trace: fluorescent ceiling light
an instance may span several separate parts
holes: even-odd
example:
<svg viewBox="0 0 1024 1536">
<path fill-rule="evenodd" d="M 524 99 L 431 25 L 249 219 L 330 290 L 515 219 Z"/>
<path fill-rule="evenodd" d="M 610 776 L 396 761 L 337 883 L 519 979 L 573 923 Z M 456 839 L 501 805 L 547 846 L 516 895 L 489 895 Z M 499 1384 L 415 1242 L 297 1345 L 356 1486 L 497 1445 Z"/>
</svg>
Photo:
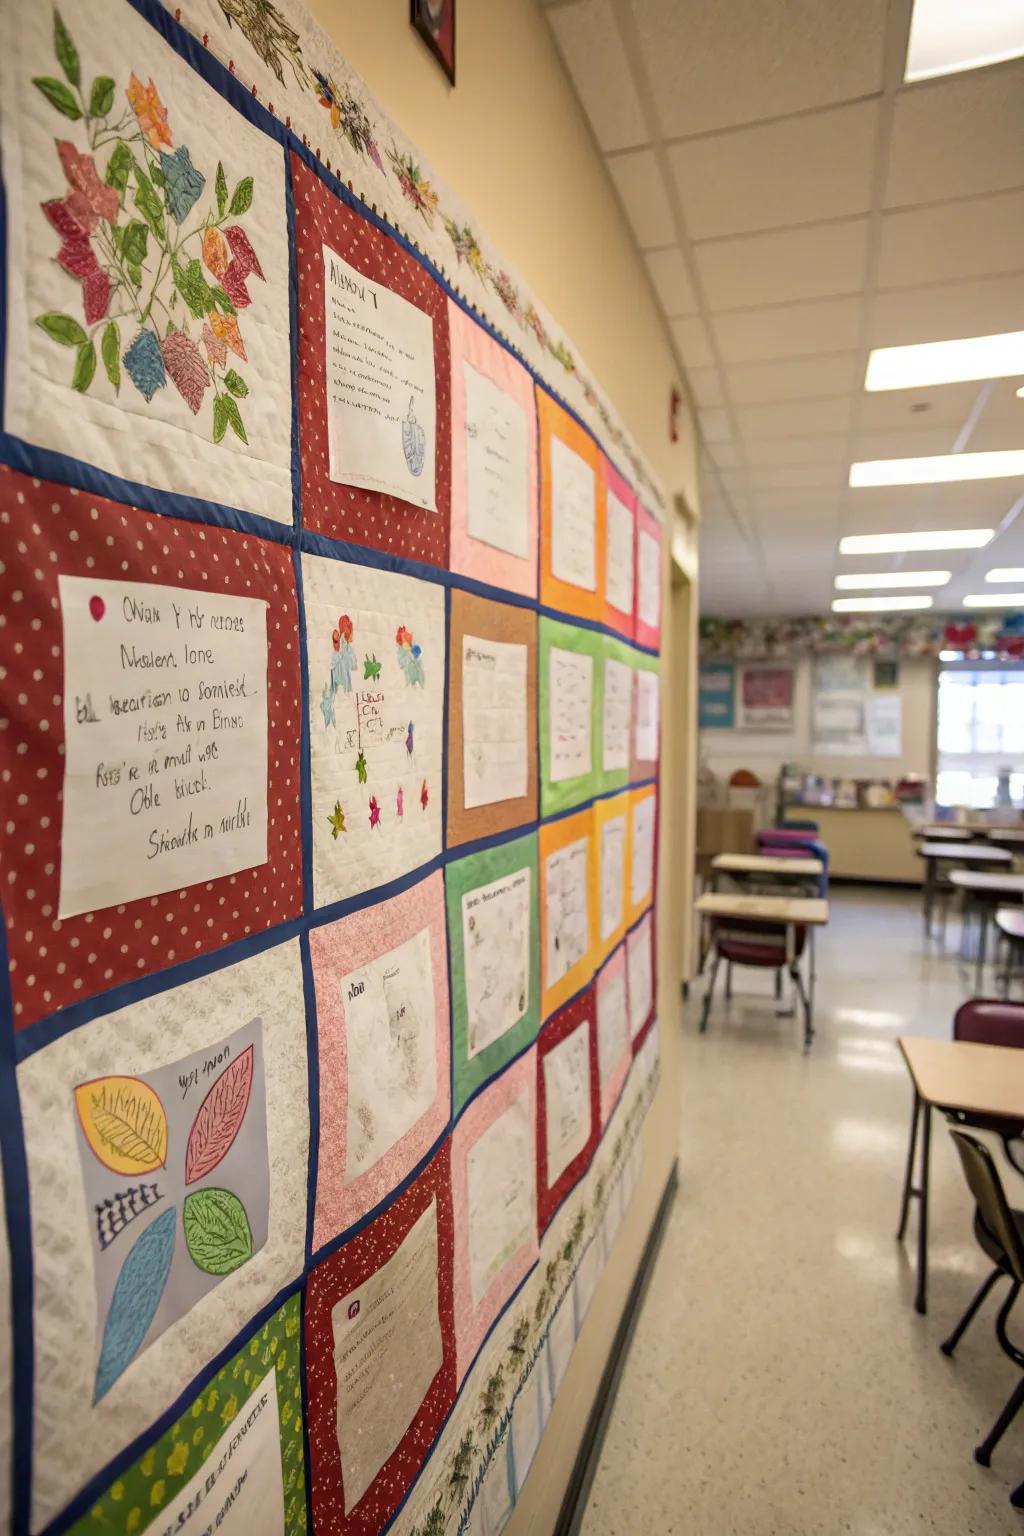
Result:
<svg viewBox="0 0 1024 1536">
<path fill-rule="evenodd" d="M 915 0 L 904 77 L 908 82 L 985 66 L 1024 54 L 1024 0 Z"/>
<path fill-rule="evenodd" d="M 1024 591 L 978 594 L 971 594 L 964 598 L 963 603 L 964 608 L 1019 608 L 1024 609 Z"/>
<path fill-rule="evenodd" d="M 836 575 L 834 583 L 837 590 L 869 590 L 875 588 L 905 588 L 931 586 L 937 587 L 946 585 L 951 580 L 951 572 L 943 570 L 923 570 L 917 571 L 851 574 Z"/>
<path fill-rule="evenodd" d="M 850 488 L 861 488 L 957 482 L 1024 475 L 1024 449 L 991 452 L 957 453 L 934 456 L 857 462 L 850 465 L 849 482 Z"/>
<path fill-rule="evenodd" d="M 831 606 L 834 612 L 867 612 L 929 609 L 934 604 L 934 598 L 929 595 L 891 595 L 833 599 Z"/>
<path fill-rule="evenodd" d="M 937 530 L 918 532 L 911 531 L 885 534 L 853 535 L 840 538 L 839 549 L 840 554 L 884 554 L 976 548 L 984 547 L 993 537 L 995 529 L 966 529 L 962 530 Z"/>
<path fill-rule="evenodd" d="M 985 575 L 986 582 L 1017 582 L 1024 583 L 1024 567 L 991 568 Z"/>
<path fill-rule="evenodd" d="M 873 349 L 870 353 L 865 378 L 865 389 L 871 392 L 932 386 L 958 382 L 1024 375 L 1024 331 L 1012 332 L 930 343 Z"/>
</svg>

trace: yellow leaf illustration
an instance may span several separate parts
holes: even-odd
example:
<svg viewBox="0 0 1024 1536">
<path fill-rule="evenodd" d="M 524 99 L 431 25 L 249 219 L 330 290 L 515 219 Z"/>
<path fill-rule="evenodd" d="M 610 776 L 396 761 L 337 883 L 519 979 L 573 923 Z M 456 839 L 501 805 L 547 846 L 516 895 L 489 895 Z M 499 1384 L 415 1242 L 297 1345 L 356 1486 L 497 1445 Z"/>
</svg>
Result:
<svg viewBox="0 0 1024 1536">
<path fill-rule="evenodd" d="M 157 1168 L 165 1163 L 167 1150 L 167 1119 L 159 1097 L 144 1081 L 132 1077 L 108 1076 L 75 1087 L 76 1104 L 81 1125 L 90 1149 L 106 1167 L 120 1174 L 135 1174 Z"/>
</svg>

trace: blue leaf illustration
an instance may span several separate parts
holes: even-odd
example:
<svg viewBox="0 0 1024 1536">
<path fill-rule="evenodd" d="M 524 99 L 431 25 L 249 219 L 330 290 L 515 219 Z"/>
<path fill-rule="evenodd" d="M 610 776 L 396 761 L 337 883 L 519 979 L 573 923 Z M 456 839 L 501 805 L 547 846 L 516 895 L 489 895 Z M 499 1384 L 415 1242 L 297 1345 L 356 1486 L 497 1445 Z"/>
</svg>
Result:
<svg viewBox="0 0 1024 1536">
<path fill-rule="evenodd" d="M 142 1234 L 131 1249 L 116 1282 L 107 1315 L 94 1392 L 94 1403 L 100 1400 L 129 1365 L 140 1347 L 158 1309 L 171 1266 L 176 1238 L 176 1207 L 171 1207 L 163 1212 Z"/>
</svg>

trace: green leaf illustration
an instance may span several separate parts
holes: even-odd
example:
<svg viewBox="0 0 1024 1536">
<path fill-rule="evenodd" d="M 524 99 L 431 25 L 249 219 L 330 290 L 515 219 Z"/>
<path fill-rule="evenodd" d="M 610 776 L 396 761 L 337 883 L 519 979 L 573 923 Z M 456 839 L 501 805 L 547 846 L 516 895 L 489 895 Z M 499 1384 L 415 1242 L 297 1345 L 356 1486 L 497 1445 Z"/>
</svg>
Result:
<svg viewBox="0 0 1024 1536">
<path fill-rule="evenodd" d="M 248 395 L 249 389 L 246 383 L 234 369 L 229 369 L 224 376 L 224 385 L 235 398 L 243 398 Z"/>
<path fill-rule="evenodd" d="M 76 47 L 58 11 L 54 9 L 54 41 L 55 53 L 67 79 L 72 86 L 80 85 L 80 62 Z"/>
<path fill-rule="evenodd" d="M 119 141 L 114 149 L 108 162 L 105 177 L 106 184 L 118 190 L 123 205 L 123 195 L 127 187 L 134 163 L 131 151 L 123 141 Z"/>
<path fill-rule="evenodd" d="M 137 164 L 133 165 L 136 181 L 135 203 L 145 221 L 156 238 L 163 244 L 166 240 L 162 201 L 153 186 L 150 180 Z"/>
<path fill-rule="evenodd" d="M 235 307 L 226 292 L 221 286 L 217 285 L 210 290 L 214 308 L 226 315 L 230 315 L 236 313 Z"/>
<path fill-rule="evenodd" d="M 222 396 L 228 421 L 237 437 L 244 443 L 248 441 L 238 406 L 230 396 Z"/>
<path fill-rule="evenodd" d="M 96 350 L 93 341 L 86 341 L 79 347 L 72 379 L 72 386 L 75 390 L 83 393 L 88 390 L 94 376 L 96 367 Z"/>
<path fill-rule="evenodd" d="M 223 218 L 227 209 L 228 199 L 228 188 L 223 165 L 219 160 L 216 169 L 215 186 L 216 198 L 219 218 Z"/>
<path fill-rule="evenodd" d="M 132 220 L 120 230 L 115 230 L 115 234 L 120 233 L 120 251 L 125 261 L 135 266 L 140 266 L 145 261 L 148 251 L 148 241 L 149 233 L 146 225 L 141 220 Z"/>
<path fill-rule="evenodd" d="M 226 432 L 228 421 L 226 406 L 226 396 L 218 395 L 214 398 L 213 421 L 213 441 L 216 445 L 223 440 Z"/>
<path fill-rule="evenodd" d="M 141 268 L 138 264 L 127 262 L 127 271 L 130 281 L 136 289 L 140 288 L 142 283 L 142 273 Z"/>
<path fill-rule="evenodd" d="M 194 257 L 184 268 L 175 258 L 172 262 L 172 273 L 175 285 L 194 317 L 200 320 L 214 308 L 214 301 L 211 289 L 203 275 L 200 261 Z"/>
<path fill-rule="evenodd" d="M 252 177 L 244 177 L 236 186 L 232 195 L 229 210 L 232 215 L 242 215 L 251 207 L 253 199 L 254 182 Z"/>
<path fill-rule="evenodd" d="M 56 312 L 48 312 L 36 318 L 36 323 L 54 340 L 65 346 L 78 346 L 87 340 L 86 333 L 82 327 L 73 317 Z"/>
<path fill-rule="evenodd" d="M 90 93 L 89 112 L 91 117 L 106 117 L 110 112 L 114 102 L 115 82 L 111 77 L 99 76 L 93 81 Z"/>
<path fill-rule="evenodd" d="M 101 355 L 108 378 L 115 390 L 119 392 L 120 376 L 120 348 L 119 329 L 116 321 L 110 320 L 104 329 L 101 344 Z"/>
<path fill-rule="evenodd" d="M 183 1210 L 183 1223 L 188 1251 L 195 1265 L 208 1274 L 223 1276 L 231 1273 L 251 1258 L 253 1251 L 253 1237 L 245 1210 L 237 1195 L 221 1188 L 204 1188 L 186 1197 Z"/>
<path fill-rule="evenodd" d="M 52 77 L 35 77 L 32 82 L 58 111 L 73 121 L 80 119 L 82 112 L 69 88 L 62 82 Z"/>
</svg>

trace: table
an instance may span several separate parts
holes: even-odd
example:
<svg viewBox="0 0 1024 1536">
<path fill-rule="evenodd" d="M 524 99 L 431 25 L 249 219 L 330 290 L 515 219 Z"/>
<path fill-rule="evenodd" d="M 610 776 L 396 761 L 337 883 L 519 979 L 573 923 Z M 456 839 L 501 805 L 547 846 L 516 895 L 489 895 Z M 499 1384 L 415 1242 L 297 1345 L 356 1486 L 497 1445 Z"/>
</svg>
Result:
<svg viewBox="0 0 1024 1536">
<path fill-rule="evenodd" d="M 983 834 L 989 842 L 1012 851 L 1020 850 L 1024 854 L 1024 828 L 993 828 L 985 828 Z"/>
<path fill-rule="evenodd" d="M 789 879 L 808 879 L 817 880 L 823 872 L 824 866 L 821 860 L 812 857 L 800 858 L 777 857 L 766 855 L 724 853 L 714 856 L 711 866 L 713 872 L 737 875 L 763 875 L 782 880 Z"/>
<path fill-rule="evenodd" d="M 959 1041 L 901 1037 L 898 1042 L 914 1087 L 914 1103 L 897 1238 L 902 1241 L 906 1230 L 911 1198 L 919 1200 L 916 1309 L 922 1316 L 927 1310 L 927 1243 L 932 1109 L 936 1108 L 950 1114 L 1007 1121 L 1008 1130 L 1024 1126 L 1024 1050 Z M 913 1182 L 919 1123 L 922 1131 L 919 1184 Z"/>
<path fill-rule="evenodd" d="M 921 839 L 935 841 L 944 841 L 971 842 L 975 835 L 974 830 L 968 827 L 954 826 L 939 824 L 939 825 L 914 828 L 912 835 L 916 839 Z"/>
<path fill-rule="evenodd" d="M 813 928 L 827 924 L 829 917 L 829 902 L 822 898 L 763 895 L 747 895 L 740 893 L 706 892 L 697 900 L 696 907 L 703 930 L 705 923 L 716 924 L 733 919 L 776 924 L 785 929 L 786 967 L 800 997 L 804 1012 L 804 1045 L 808 1049 L 813 1038 L 813 987 L 814 981 Z M 796 952 L 796 928 L 806 925 L 810 931 L 810 990 L 805 989 Z M 706 1027 L 715 977 L 714 969 L 705 995 L 700 1028 L 702 1033 Z M 706 948 L 702 943 L 701 953 L 706 955 Z"/>
<path fill-rule="evenodd" d="M 980 993 L 983 979 L 990 909 L 1002 898 L 1024 899 L 1024 874 L 966 869 L 954 869 L 949 876 L 950 885 L 964 892 L 978 911 L 978 941 L 975 968 L 975 988 Z M 963 944 L 960 951 L 963 957 Z"/>
<path fill-rule="evenodd" d="M 932 935 L 932 914 L 936 884 L 936 865 L 941 862 L 952 862 L 963 866 L 1010 865 L 1013 857 L 1007 850 L 987 845 L 959 844 L 928 839 L 919 846 L 918 853 L 926 862 L 926 875 L 924 889 L 924 921 L 926 938 Z"/>
</svg>

